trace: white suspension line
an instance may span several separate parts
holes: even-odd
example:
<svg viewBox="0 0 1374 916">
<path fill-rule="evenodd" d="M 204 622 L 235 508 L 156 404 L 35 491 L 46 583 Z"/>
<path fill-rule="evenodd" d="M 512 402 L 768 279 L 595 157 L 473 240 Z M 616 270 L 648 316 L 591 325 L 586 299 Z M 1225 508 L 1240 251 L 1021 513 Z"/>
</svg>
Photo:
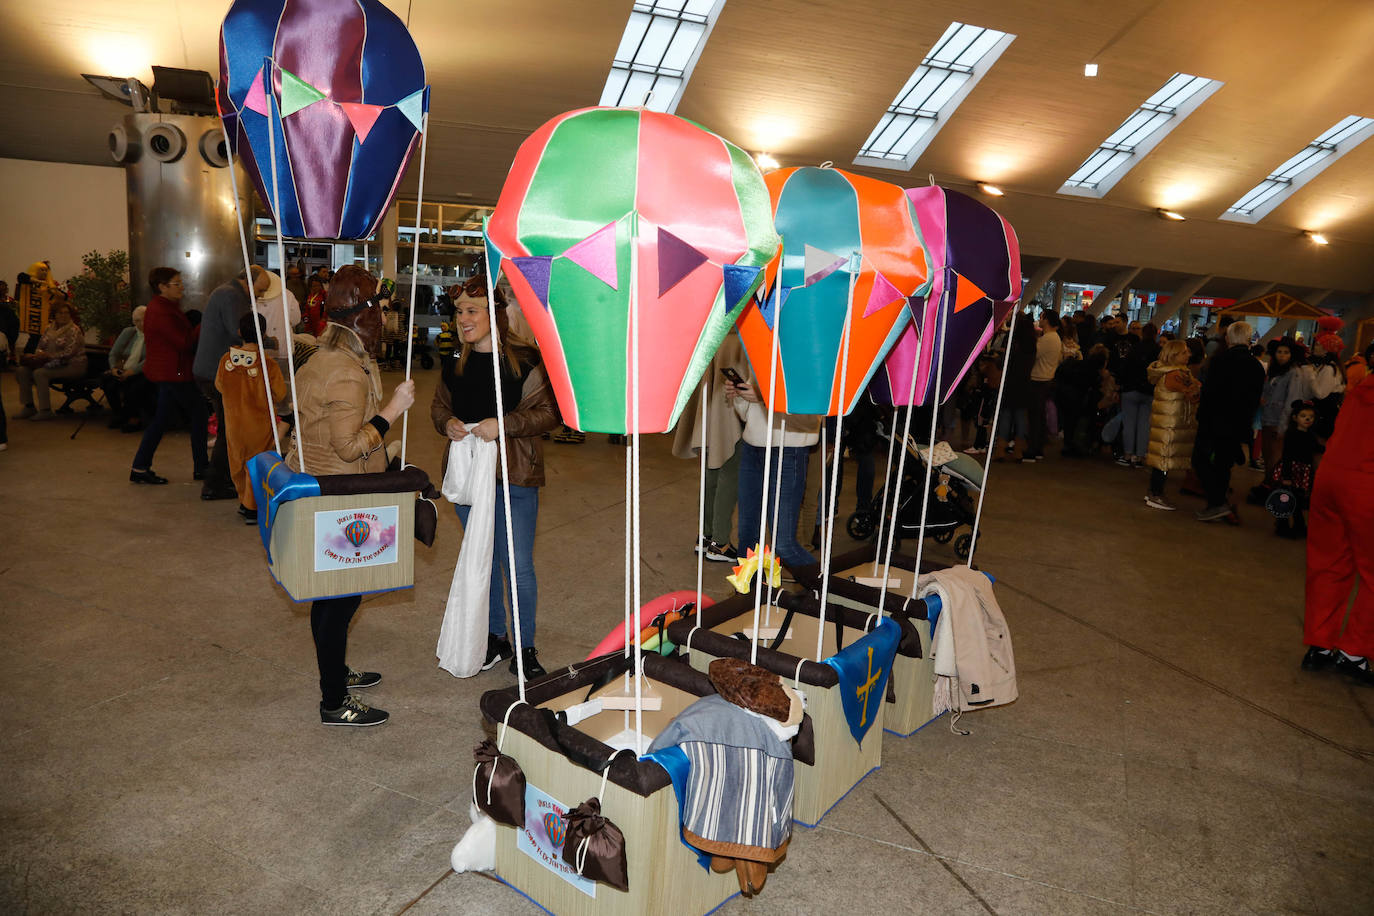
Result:
<svg viewBox="0 0 1374 916">
<path fill-rule="evenodd" d="M 412 249 L 411 287 L 408 308 L 409 317 L 407 323 L 405 373 L 406 382 L 412 378 L 412 366 L 414 331 L 417 306 L 416 298 L 418 275 L 418 262 L 420 248 L 418 234 Z M 422 116 L 420 162 L 417 202 L 417 225 L 423 208 L 429 113 L 425 112 Z M 402 438 L 400 458 L 401 468 L 406 468 L 409 408 L 402 414 Z M 494 290 L 492 265 L 487 265 L 489 294 Z M 492 328 L 495 332 L 494 313 L 494 299 L 489 298 L 489 304 L 493 317 Z M 511 589 L 514 593 L 514 581 L 512 576 Z M 499 388 L 499 372 L 497 378 Z"/>
</svg>

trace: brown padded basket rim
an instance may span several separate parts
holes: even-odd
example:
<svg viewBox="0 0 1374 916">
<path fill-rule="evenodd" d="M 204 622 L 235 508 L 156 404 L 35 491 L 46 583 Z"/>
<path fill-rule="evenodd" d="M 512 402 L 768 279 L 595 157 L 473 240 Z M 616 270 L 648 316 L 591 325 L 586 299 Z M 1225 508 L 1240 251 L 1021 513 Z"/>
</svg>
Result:
<svg viewBox="0 0 1374 916">
<path fill-rule="evenodd" d="M 880 589 L 850 581 L 835 574 L 834 570 L 844 570 L 866 563 L 872 563 L 873 547 L 864 545 L 833 557 L 831 564 L 832 571 L 828 591 L 854 601 L 876 606 Z M 916 619 L 926 619 L 924 604 L 914 600 L 908 603 L 905 595 L 894 594 L 889 591 L 884 604 L 886 611 L 894 617 L 899 614 Z M 821 564 L 811 564 L 797 568 L 787 567 L 799 583 L 808 589 L 819 592 L 821 588 Z M 916 558 L 894 551 L 892 558 L 892 568 L 909 571 L 915 568 Z M 923 572 L 934 572 L 944 567 L 930 561 L 922 562 Z"/>
<path fill-rule="evenodd" d="M 317 477 L 321 496 L 356 495 L 370 493 L 399 493 L 416 491 L 423 492 L 430 488 L 430 481 L 426 472 L 417 467 L 411 466 L 402 470 L 363 474 L 322 475 Z"/>
<path fill-rule="evenodd" d="M 912 600 L 908 609 L 890 612 L 889 616 L 898 626 L 901 633 L 898 649 L 898 654 L 917 659 L 922 657 L 920 637 L 912 621 L 926 619 L 926 607 L 923 599 Z M 872 614 L 859 609 L 830 603 L 826 611 L 827 622 L 832 622 L 838 617 L 847 628 L 862 631 L 867 630 Z M 819 598 L 810 593 L 783 592 L 778 603 L 784 610 L 795 608 L 796 612 L 813 617 L 819 617 Z"/>
<path fill-rule="evenodd" d="M 561 726 L 560 739 L 555 737 L 545 716 L 537 710 L 538 704 L 590 685 L 621 658 L 619 653 L 605 656 L 580 666 L 555 671 L 540 679 L 526 683 L 526 702 L 515 707 L 510 713 L 509 725 L 560 756 L 565 756 L 564 746 L 573 749 L 587 757 L 598 759 L 610 758 L 615 750 L 573 727 Z M 667 772 L 654 761 L 639 761 L 631 754 L 616 754 L 612 760 L 608 780 L 645 798 L 671 784 Z M 644 672 L 656 680 L 699 697 L 716 693 L 708 677 L 683 662 L 655 655 L 645 655 Z M 479 706 L 486 720 L 499 727 L 511 706 L 519 702 L 519 689 L 516 685 L 501 690 L 489 691 L 482 695 Z"/>
<path fill-rule="evenodd" d="M 679 647 L 700 649 L 716 657 L 748 658 L 752 655 L 750 643 L 714 632 L 711 628 L 754 608 L 754 594 L 743 595 L 737 594 L 702 610 L 700 630 L 693 634 L 698 621 L 695 614 L 670 624 L 668 628 L 669 638 Z M 830 688 L 838 684 L 838 675 L 831 666 L 768 648 L 760 644 L 755 664 L 783 677 L 788 682 L 799 676 L 800 681 L 809 685 Z M 802 664 L 798 676 L 798 661 Z"/>
</svg>

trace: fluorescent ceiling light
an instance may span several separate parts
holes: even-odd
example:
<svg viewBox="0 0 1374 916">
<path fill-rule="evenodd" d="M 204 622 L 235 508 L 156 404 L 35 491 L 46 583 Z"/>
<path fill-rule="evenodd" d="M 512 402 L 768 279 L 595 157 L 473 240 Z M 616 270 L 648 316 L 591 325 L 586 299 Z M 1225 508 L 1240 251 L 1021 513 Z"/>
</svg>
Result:
<svg viewBox="0 0 1374 916">
<path fill-rule="evenodd" d="M 756 163 L 761 170 L 774 170 L 780 167 L 779 162 L 773 157 L 766 153 L 760 153 L 755 156 Z"/>
<path fill-rule="evenodd" d="M 1374 119 L 1349 115 L 1309 143 L 1297 154 L 1282 164 L 1262 182 L 1249 191 L 1227 209 L 1220 219 L 1253 223 L 1258 222 L 1320 172 L 1374 133 Z"/>
<path fill-rule="evenodd" d="M 1058 193 L 1099 198 L 1104 196 L 1131 168 L 1145 157 L 1171 131 L 1224 84 L 1218 81 L 1176 72 L 1164 85 L 1129 116 L 1080 166 L 1059 189 Z"/>
<path fill-rule="evenodd" d="M 1186 217 L 1175 211 L 1161 207 L 1156 209 L 1156 214 L 1163 219 L 1173 221 L 1185 221 Z"/>
<path fill-rule="evenodd" d="M 854 160 L 854 164 L 909 171 L 943 125 L 1016 36 L 990 29 L 953 22 L 911 76 L 881 118 Z"/>
<path fill-rule="evenodd" d="M 1329 244 L 1328 239 L 1321 233 L 1308 230 L 1303 232 L 1303 234 L 1308 240 L 1317 245 L 1325 245 Z"/>
<path fill-rule="evenodd" d="M 633 6 L 599 102 L 603 106 L 645 107 L 651 110 L 668 113 L 674 112 L 725 0 L 637 0 Z"/>
<path fill-rule="evenodd" d="M 1098 74 L 1098 63 L 1087 63 L 1084 68 L 1084 77 L 1096 77 Z"/>
<path fill-rule="evenodd" d="M 977 182 L 976 187 L 985 194 L 998 197 L 1004 196 L 1004 191 L 999 187 L 995 185 L 983 182 Z"/>
</svg>

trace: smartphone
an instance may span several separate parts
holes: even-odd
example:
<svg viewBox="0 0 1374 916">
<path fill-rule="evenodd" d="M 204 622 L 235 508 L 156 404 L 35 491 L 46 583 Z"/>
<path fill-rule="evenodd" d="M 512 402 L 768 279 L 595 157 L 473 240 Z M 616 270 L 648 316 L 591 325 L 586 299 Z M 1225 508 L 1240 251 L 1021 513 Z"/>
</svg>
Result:
<svg viewBox="0 0 1374 916">
<path fill-rule="evenodd" d="M 735 369 L 727 366 L 722 368 L 720 371 L 732 385 L 743 387 L 747 384 Z"/>
</svg>

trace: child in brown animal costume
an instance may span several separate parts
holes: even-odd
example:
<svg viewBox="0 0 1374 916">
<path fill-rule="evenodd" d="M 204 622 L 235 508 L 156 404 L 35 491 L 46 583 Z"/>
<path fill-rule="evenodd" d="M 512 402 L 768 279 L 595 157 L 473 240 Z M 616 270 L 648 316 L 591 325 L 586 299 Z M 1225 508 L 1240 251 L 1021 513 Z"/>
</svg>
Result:
<svg viewBox="0 0 1374 916">
<path fill-rule="evenodd" d="M 266 371 L 274 404 L 285 399 L 287 392 L 286 384 L 274 360 L 261 358 L 256 341 L 259 335 L 254 329 L 255 318 L 260 330 L 265 334 L 265 319 L 249 311 L 240 321 L 240 335 L 245 343 L 233 346 L 222 356 L 214 384 L 223 397 L 230 472 L 240 500 L 239 513 L 249 525 L 257 522 L 257 508 L 246 465 L 253 456 L 274 447 L 272 424 L 276 422 L 275 408 L 267 403 L 261 372 Z"/>
</svg>

